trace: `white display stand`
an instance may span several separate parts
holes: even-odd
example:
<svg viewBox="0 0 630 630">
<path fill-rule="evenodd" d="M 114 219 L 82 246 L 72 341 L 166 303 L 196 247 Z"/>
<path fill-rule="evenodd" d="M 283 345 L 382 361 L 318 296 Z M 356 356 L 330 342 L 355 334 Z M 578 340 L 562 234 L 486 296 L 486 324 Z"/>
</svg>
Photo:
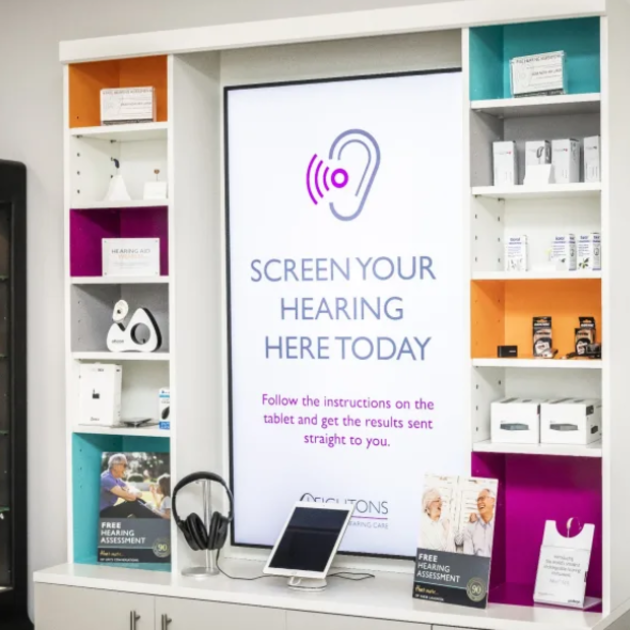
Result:
<svg viewBox="0 0 630 630">
<path fill-rule="evenodd" d="M 625 210 L 630 193 L 630 128 L 627 124 L 630 5 L 624 0 L 555 0 L 519 2 L 476 0 L 92 39 L 61 43 L 60 55 L 65 67 L 65 185 L 66 234 L 70 234 L 70 212 L 117 207 L 102 202 L 110 175 L 112 154 L 119 155 L 132 202 L 117 204 L 138 212 L 160 203 L 142 199 L 142 187 L 157 167 L 168 183 L 169 275 L 156 278 L 71 277 L 69 254 L 66 261 L 66 354 L 68 465 L 68 564 L 35 573 L 37 630 L 91 626 L 95 630 L 116 625 L 119 613 L 130 624 L 130 612 L 144 617 L 137 630 L 164 627 L 178 606 L 183 618 L 198 606 L 214 605 L 213 611 L 200 610 L 196 621 L 167 627 L 201 628 L 218 605 L 229 607 L 230 628 L 329 628 L 381 630 L 396 620 L 405 628 L 451 627 L 496 630 L 609 629 L 630 610 L 630 548 L 627 544 L 627 499 L 630 495 L 630 424 L 626 419 L 630 292 L 626 271 L 630 214 Z M 76 425 L 77 375 L 79 361 L 124 360 L 123 415 L 140 416 L 158 405 L 158 388 L 170 387 L 175 425 L 171 431 L 132 429 L 90 431 L 97 444 L 101 435 L 168 440 L 174 480 L 197 470 L 229 471 L 227 409 L 225 241 L 223 192 L 222 99 L 225 85 L 461 67 L 465 86 L 465 179 L 462 183 L 469 264 L 465 281 L 467 293 L 472 280 L 564 279 L 568 275 L 533 269 L 532 274 L 505 274 L 501 257 L 505 225 L 545 239 L 550 226 L 534 222 L 536 203 L 554 203 L 561 212 L 574 212 L 580 228 L 600 228 L 603 244 L 603 271 L 570 278 L 601 278 L 605 353 L 602 360 L 588 363 L 482 358 L 470 359 L 470 347 L 462 348 L 471 377 L 471 391 L 461 393 L 470 404 L 469 440 L 471 453 L 515 453 L 529 456 L 587 457 L 602 461 L 603 613 L 491 604 L 485 612 L 412 600 L 411 563 L 348 558 L 346 567 L 384 571 L 374 580 L 359 583 L 336 581 L 320 594 L 291 592 L 284 581 L 231 582 L 221 575 L 200 583 L 179 573 L 202 559 L 189 549 L 173 524 L 172 573 L 145 572 L 83 564 L 79 504 L 76 435 L 85 433 Z M 470 27 L 584 17 L 601 18 L 601 94 L 470 101 L 468 88 Z M 505 119 L 553 114 L 601 115 L 602 183 L 493 188 L 484 147 L 500 134 Z M 153 123 L 102 127 L 70 127 L 72 64 L 166 54 L 168 120 Z M 586 446 L 502 445 L 490 444 L 489 402 L 531 387 L 542 390 L 538 394 L 599 395 L 604 399 L 603 442 Z M 164 353 L 114 355 L 103 351 L 108 319 L 120 292 L 153 297 L 165 310 L 161 329 L 168 332 Z M 263 559 L 267 553 L 228 547 L 222 556 Z M 101 346 L 85 335 L 86 310 L 92 317 L 94 339 L 100 340 L 100 326 L 106 322 Z M 225 568 L 256 574 L 259 568 L 234 561 Z M 317 615 L 331 615 L 330 624 L 317 625 Z M 469 312 L 461 318 L 470 338 Z M 89 617 L 80 617 L 81 604 L 89 608 Z"/>
</svg>

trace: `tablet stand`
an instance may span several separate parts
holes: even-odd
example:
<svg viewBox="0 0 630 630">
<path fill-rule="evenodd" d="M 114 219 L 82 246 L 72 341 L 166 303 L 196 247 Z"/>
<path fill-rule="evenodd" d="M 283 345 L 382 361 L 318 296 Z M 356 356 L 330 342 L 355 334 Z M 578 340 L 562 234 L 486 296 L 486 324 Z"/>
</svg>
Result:
<svg viewBox="0 0 630 630">
<path fill-rule="evenodd" d="M 290 577 L 288 583 L 289 588 L 306 591 L 320 591 L 325 589 L 327 585 L 327 582 L 325 578 L 314 578 Z"/>
</svg>

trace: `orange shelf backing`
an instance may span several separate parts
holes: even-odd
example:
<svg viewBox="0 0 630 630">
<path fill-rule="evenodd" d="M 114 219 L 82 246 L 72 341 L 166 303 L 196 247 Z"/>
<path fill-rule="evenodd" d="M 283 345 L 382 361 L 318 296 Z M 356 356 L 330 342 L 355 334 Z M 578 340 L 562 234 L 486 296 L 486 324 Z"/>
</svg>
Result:
<svg viewBox="0 0 630 630">
<path fill-rule="evenodd" d="M 71 128 L 96 126 L 100 125 L 100 90 L 106 88 L 129 87 L 154 87 L 158 122 L 168 121 L 167 100 L 167 56 L 158 56 L 73 64 L 69 65 L 69 115 Z"/>
<path fill-rule="evenodd" d="M 553 347 L 558 350 L 558 358 L 574 350 L 574 333 L 579 324 L 578 316 L 592 316 L 596 318 L 598 340 L 601 339 L 601 279 L 570 279 L 566 280 L 533 280 L 475 281 L 471 282 L 471 358 L 496 358 L 498 345 L 518 345 L 519 358 L 532 357 L 532 317 L 537 316 L 552 316 Z"/>
</svg>

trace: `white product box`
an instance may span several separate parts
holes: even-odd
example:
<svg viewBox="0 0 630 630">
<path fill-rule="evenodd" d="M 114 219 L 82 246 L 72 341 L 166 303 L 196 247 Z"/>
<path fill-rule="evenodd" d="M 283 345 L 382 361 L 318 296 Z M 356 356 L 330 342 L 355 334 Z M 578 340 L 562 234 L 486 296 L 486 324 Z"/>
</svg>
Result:
<svg viewBox="0 0 630 630">
<path fill-rule="evenodd" d="M 85 364 L 79 366 L 79 401 L 78 424 L 85 425 L 110 427 L 119 425 L 121 420 L 121 398 L 122 366 L 113 364 Z"/>
<path fill-rule="evenodd" d="M 580 144 L 578 140 L 572 139 L 565 139 L 561 140 L 552 140 L 552 160 L 554 175 L 555 184 L 579 183 L 580 179 Z"/>
<path fill-rule="evenodd" d="M 538 141 L 527 141 L 525 145 L 526 161 L 526 167 L 534 165 L 542 165 L 551 163 L 551 143 L 546 140 L 542 140 Z"/>
<path fill-rule="evenodd" d="M 505 243 L 505 271 L 523 272 L 528 270 L 528 249 L 527 236 L 523 235 L 524 236 L 514 236 L 508 237 Z"/>
<path fill-rule="evenodd" d="M 596 271 L 601 270 L 601 235 L 598 233 L 590 233 L 592 234 L 579 235 L 577 242 L 577 268 L 580 270 L 589 270 Z"/>
<path fill-rule="evenodd" d="M 523 96 L 530 96 L 538 94 L 562 94 L 566 92 L 565 54 L 563 51 L 552 52 L 513 58 L 510 62 L 510 74 L 512 95 L 516 97 Z"/>
<path fill-rule="evenodd" d="M 584 138 L 584 181 L 588 183 L 596 183 L 601 181 L 600 142 L 600 137 L 597 136 Z"/>
<path fill-rule="evenodd" d="M 156 121 L 156 106 L 155 91 L 153 87 L 134 87 L 126 88 L 101 89 L 100 96 L 101 125 L 115 124 L 151 122 Z"/>
<path fill-rule="evenodd" d="M 571 234 L 557 236 L 554 238 L 550 254 L 550 261 L 556 271 L 576 271 L 576 247 L 575 236 Z"/>
<path fill-rule="evenodd" d="M 103 276 L 160 276 L 160 238 L 136 238 L 126 239 L 102 239 L 102 270 Z"/>
<path fill-rule="evenodd" d="M 165 430 L 170 430 L 172 418 L 170 400 L 170 388 L 161 388 L 159 391 L 159 409 L 158 407 L 159 428 Z"/>
<path fill-rule="evenodd" d="M 601 400 L 592 399 L 561 398 L 541 404 L 541 442 L 551 444 L 587 444 L 601 439 L 602 406 Z"/>
<path fill-rule="evenodd" d="M 521 443 L 534 444 L 540 442 L 540 411 L 543 400 L 512 397 L 493 402 L 491 406 L 491 441 L 497 443 Z"/>
<path fill-rule="evenodd" d="M 516 144 L 512 141 L 493 142 L 493 157 L 494 185 L 498 186 L 517 185 L 517 163 Z"/>
</svg>

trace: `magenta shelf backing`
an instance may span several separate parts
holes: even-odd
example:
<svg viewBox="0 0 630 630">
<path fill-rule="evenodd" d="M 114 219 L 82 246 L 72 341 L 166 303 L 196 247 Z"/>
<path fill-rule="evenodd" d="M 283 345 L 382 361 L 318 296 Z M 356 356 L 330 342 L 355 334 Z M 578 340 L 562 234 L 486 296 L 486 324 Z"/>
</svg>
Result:
<svg viewBox="0 0 630 630">
<path fill-rule="evenodd" d="M 127 208 L 84 210 L 71 209 L 70 214 L 70 276 L 102 276 L 102 238 L 160 238 L 160 275 L 168 276 L 168 208 L 164 206 L 142 208 Z"/>
<path fill-rule="evenodd" d="M 489 602 L 528 606 L 532 606 L 537 567 L 545 522 L 554 519 L 562 532 L 566 533 L 566 522 L 572 517 L 581 524 L 571 532 L 575 536 L 585 523 L 595 524 L 595 535 L 587 584 L 586 595 L 593 597 L 602 598 L 602 483 L 601 459 L 595 458 L 543 456 L 535 458 L 527 455 L 487 453 L 472 453 L 472 475 L 499 479 L 498 504 L 490 582 Z M 600 607 L 589 610 L 602 612 Z"/>
</svg>

